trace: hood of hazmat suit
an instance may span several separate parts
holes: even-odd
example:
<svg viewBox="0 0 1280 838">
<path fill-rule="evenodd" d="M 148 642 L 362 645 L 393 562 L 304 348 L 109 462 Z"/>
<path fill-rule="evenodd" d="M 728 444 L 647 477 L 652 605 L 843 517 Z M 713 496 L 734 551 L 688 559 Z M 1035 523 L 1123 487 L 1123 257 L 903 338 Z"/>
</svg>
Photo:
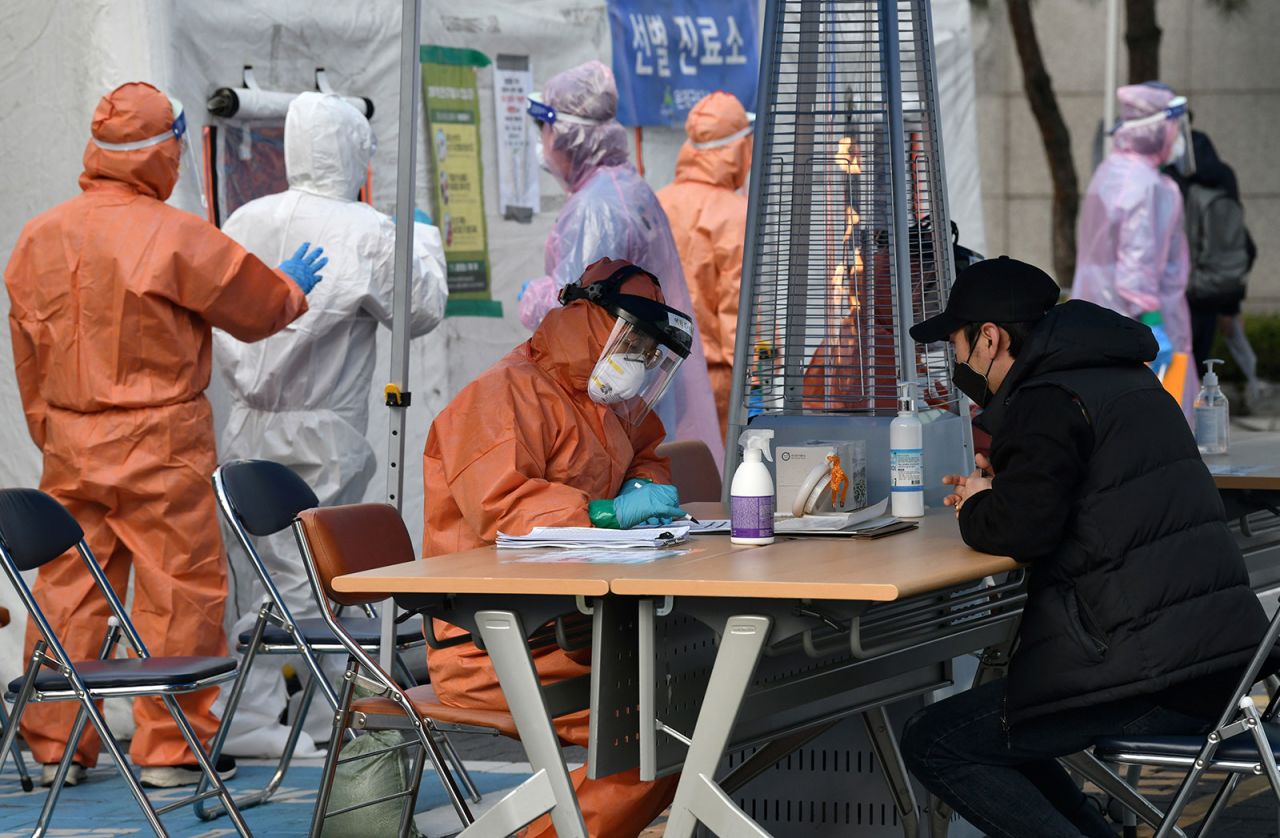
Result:
<svg viewBox="0 0 1280 838">
<path fill-rule="evenodd" d="M 599 305 L 580 299 L 548 313 L 532 336 L 462 390 L 433 422 L 424 451 L 425 555 L 431 557 L 493 543 L 498 531 L 523 535 L 536 526 L 590 526 L 587 509 L 590 500 L 615 497 L 625 479 L 638 477 L 669 484 L 670 462 L 655 453 L 664 436 L 661 422 L 652 412 L 638 425 L 631 425 L 611 408 L 592 401 L 587 392 L 588 379 L 611 334 L 616 318 Z M 660 813 L 674 795 L 674 777 L 643 784 L 634 770 L 591 781 L 583 768 L 570 773 L 590 835 L 636 835 Z M 431 681 L 441 702 L 455 706 L 504 710 L 508 707 L 487 656 L 470 643 L 428 651 Z M 590 672 L 555 646 L 531 650 L 542 683 L 551 683 Z M 578 713 L 556 719 L 557 732 L 566 742 L 587 743 L 588 713 Z M 582 284 L 604 280 L 627 263 L 603 259 L 589 266 Z M 620 292 L 662 300 L 650 279 L 637 275 L 624 283 Z M 551 827 L 545 817 L 530 829 L 530 836 L 546 837 Z M 455 636 L 463 630 L 437 623 L 438 636 Z"/>
<path fill-rule="evenodd" d="M 1181 193 L 1174 180 L 1159 171 L 1176 143 L 1179 130 L 1177 120 L 1169 119 L 1128 127 L 1123 122 L 1149 116 L 1167 108 L 1176 95 L 1162 86 L 1144 84 L 1121 87 L 1117 92 L 1122 122 L 1114 134 L 1111 152 L 1094 173 L 1082 206 L 1077 233 L 1077 262 L 1071 297 L 1093 302 L 1133 318 L 1157 310 L 1176 352 L 1192 353 L 1190 317 L 1185 295 L 1189 262 Z M 1183 399 L 1184 410 L 1190 410 L 1198 380 L 1194 364 L 1189 364 Z"/>
<path fill-rule="evenodd" d="M 5 270 L 16 373 L 30 432 L 45 457 L 41 488 L 56 497 L 77 519 L 113 587 L 123 593 L 132 568 L 135 581 L 134 619 L 154 655 L 220 655 L 226 653 L 221 615 L 226 592 L 225 567 L 210 479 L 216 460 L 212 413 L 203 393 L 210 380 L 213 325 L 248 341 L 275 333 L 308 309 L 299 287 L 199 217 L 163 203 L 178 181 L 181 146 L 171 100 L 151 85 L 131 82 L 103 97 L 94 112 L 80 183 L 83 193 L 37 216 L 25 226 Z M 41 568 L 34 592 L 74 659 L 95 657 L 107 608 L 78 559 L 68 554 Z M 158 700 L 144 699 L 135 706 L 138 731 L 130 749 L 135 762 L 144 766 L 177 765 L 193 761 L 181 733 Z M 30 708 L 22 728 L 39 762 L 57 762 L 76 711 L 74 706 Z M 184 697 L 183 705 L 199 736 L 206 739 L 215 731 L 214 689 Z M 98 737 L 86 733 L 75 758 L 88 767 L 96 762 Z"/>
<path fill-rule="evenodd" d="M 289 106 L 285 126 L 285 159 L 289 189 L 245 204 L 226 221 L 223 231 L 268 262 L 285 258 L 304 242 L 323 245 L 329 258 L 322 282 L 309 294 L 310 311 L 279 334 L 251 345 L 225 333 L 215 333 L 217 362 L 231 395 L 231 411 L 220 441 L 221 458 L 264 458 L 286 464 L 309 483 L 323 505 L 361 502 L 376 469 L 375 454 L 366 437 L 374 377 L 379 323 L 390 328 L 393 313 L 395 225 L 389 216 L 356 199 L 374 153 L 374 135 L 367 119 L 337 95 L 310 92 L 299 95 Z M 442 320 L 447 294 L 444 255 L 439 231 L 431 225 L 414 223 L 410 333 L 416 337 L 433 329 Z M 295 618 L 319 616 L 289 532 L 261 541 L 261 555 Z M 231 733 L 232 743 L 267 742 L 286 697 L 281 678 L 263 668 L 264 683 L 251 685 L 256 706 L 238 711 Z M 248 561 L 233 550 L 238 586 L 230 606 L 238 617 L 237 631 L 251 625 L 263 595 Z M 242 746 L 236 753 L 252 755 Z"/>
<path fill-rule="evenodd" d="M 548 311 L 558 307 L 558 289 L 578 279 L 590 264 L 604 258 L 633 262 L 659 278 L 667 304 L 680 311 L 695 312 L 666 215 L 652 189 L 629 163 L 625 131 L 616 121 L 617 93 L 611 70 L 596 60 L 554 76 L 545 86 L 543 100 L 557 110 L 602 123 L 587 125 L 561 120 L 543 129 L 545 161 L 570 193 L 547 240 L 544 253 L 545 276 L 531 281 L 519 305 L 521 323 L 534 330 Z M 700 338 L 656 409 L 671 439 L 701 439 L 708 445 L 719 466 L 723 461 L 724 448 Z"/>
<path fill-rule="evenodd" d="M 722 436 L 727 430 L 748 200 L 737 191 L 746 181 L 752 161 L 751 121 L 739 101 L 730 93 L 717 91 L 700 100 L 690 111 L 685 124 L 687 139 L 679 153 L 674 181 L 656 194 L 667 216 L 682 263 L 716 401 Z"/>
</svg>

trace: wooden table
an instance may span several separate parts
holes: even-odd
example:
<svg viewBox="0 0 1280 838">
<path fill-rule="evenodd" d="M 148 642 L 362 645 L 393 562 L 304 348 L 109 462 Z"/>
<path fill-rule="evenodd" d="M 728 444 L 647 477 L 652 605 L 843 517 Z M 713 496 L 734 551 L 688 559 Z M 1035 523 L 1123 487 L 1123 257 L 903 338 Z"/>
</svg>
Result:
<svg viewBox="0 0 1280 838">
<path fill-rule="evenodd" d="M 469 623 L 484 640 L 535 771 L 547 770 L 558 802 L 551 812 L 561 836 L 586 836 L 525 639 L 550 616 L 579 609 L 593 618 L 592 745 L 589 764 L 596 777 L 639 763 L 644 776 L 654 776 L 660 748 L 684 747 L 658 725 L 656 627 L 671 609 L 714 630 L 721 640 L 704 648 L 713 663 L 701 683 L 681 682 L 700 691 L 682 704 L 697 715 L 687 753 L 674 758 L 685 766 L 668 834 L 688 836 L 699 819 L 721 835 L 766 835 L 710 779 L 740 717 L 748 734 L 761 742 L 865 710 L 946 684 L 950 659 L 1009 637 L 1020 603 L 1012 589 L 987 588 L 946 600 L 956 589 L 1017 569 L 1013 560 L 979 554 L 962 544 L 951 510 L 934 510 L 921 521 L 920 529 L 874 541 L 839 537 L 781 537 L 773 546 L 733 546 L 727 536 L 696 536 L 680 555 L 644 564 L 561 564 L 519 561 L 552 551 L 483 548 L 336 578 L 338 592 L 392 594 L 404 607 L 436 602 L 461 624 Z M 804 683 L 748 694 L 765 646 L 771 647 L 770 665 L 792 655 L 811 669 Z M 903 814 L 914 818 L 915 804 L 891 731 L 877 744 Z M 596 728 L 612 719 L 640 728 L 638 738 Z M 630 749 L 604 755 L 598 742 L 628 740 Z M 903 613 L 918 617 L 902 638 L 883 627 L 903 625 Z M 811 661 L 810 645 L 826 646 L 819 666 Z M 699 517 L 718 510 L 699 504 L 692 512 Z M 626 693 L 609 685 L 639 684 Z M 973 619 L 963 623 L 958 616 L 964 607 Z"/>
<path fill-rule="evenodd" d="M 1280 491 L 1280 433 L 1233 434 L 1228 453 L 1224 455 L 1208 455 L 1203 458 L 1212 471 L 1216 467 L 1238 468 L 1243 472 L 1238 474 L 1214 474 L 1214 480 L 1220 490 Z"/>
<path fill-rule="evenodd" d="M 1011 559 L 981 554 L 967 547 L 960 538 L 953 512 L 939 509 L 920 519 L 919 529 L 874 540 L 835 536 L 779 537 L 774 544 L 761 547 L 729 546 L 727 537 L 720 537 L 726 546 L 664 561 L 616 568 L 609 586 L 612 593 L 627 596 L 681 596 L 888 602 L 951 587 L 1015 569 L 1017 565 Z"/>
</svg>

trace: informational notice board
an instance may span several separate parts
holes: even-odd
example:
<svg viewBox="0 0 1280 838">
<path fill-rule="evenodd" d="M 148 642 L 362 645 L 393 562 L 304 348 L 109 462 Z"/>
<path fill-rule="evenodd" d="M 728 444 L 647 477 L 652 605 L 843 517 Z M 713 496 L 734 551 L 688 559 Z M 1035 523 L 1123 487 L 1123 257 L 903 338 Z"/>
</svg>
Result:
<svg viewBox="0 0 1280 838">
<path fill-rule="evenodd" d="M 447 315 L 501 316 L 501 304 L 491 300 L 490 258 L 488 254 L 481 151 L 481 114 L 477 92 L 476 68 L 489 65 L 489 58 L 475 50 L 423 45 L 421 55 L 428 147 L 432 163 L 435 218 L 444 242 L 450 296 Z"/>
<path fill-rule="evenodd" d="M 734 93 L 748 111 L 754 111 L 758 73 L 759 30 L 756 0 L 608 0 L 612 42 L 612 63 L 619 94 L 618 120 L 625 125 L 682 125 L 690 109 L 701 99 L 717 89 Z"/>
</svg>

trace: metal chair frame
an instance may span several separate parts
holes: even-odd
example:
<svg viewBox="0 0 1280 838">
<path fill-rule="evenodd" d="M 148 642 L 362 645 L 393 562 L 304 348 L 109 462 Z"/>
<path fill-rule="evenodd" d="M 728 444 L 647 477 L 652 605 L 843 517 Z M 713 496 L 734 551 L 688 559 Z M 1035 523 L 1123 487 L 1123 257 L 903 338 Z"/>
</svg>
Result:
<svg viewBox="0 0 1280 838">
<path fill-rule="evenodd" d="M 1067 765 L 1098 785 L 1155 830 L 1155 838 L 1184 834 L 1177 826 L 1177 820 L 1189 802 L 1195 787 L 1206 771 L 1222 771 L 1230 775 L 1219 788 L 1202 822 L 1197 838 L 1206 836 L 1226 807 L 1242 776 L 1266 776 L 1274 794 L 1280 804 L 1280 768 L 1264 727 L 1280 710 L 1280 703 L 1273 699 L 1262 714 L 1251 695 L 1260 673 L 1280 636 L 1280 611 L 1276 611 L 1245 672 L 1240 677 L 1232 698 L 1216 723 L 1204 737 L 1204 743 L 1196 757 L 1139 752 L 1110 754 L 1103 759 L 1088 752 L 1064 759 Z M 1130 767 L 1147 766 L 1188 769 L 1167 811 L 1163 813 L 1108 766 L 1107 762 Z M 1224 741 L 1238 735 L 1250 735 L 1258 752 L 1258 758 L 1243 761 L 1215 759 L 1214 755 Z"/>
<path fill-rule="evenodd" d="M 174 696 L 192 692 L 227 681 L 236 675 L 236 669 L 219 675 L 184 683 L 156 683 L 130 687 L 102 688 L 88 687 L 40 608 L 0 532 L 0 564 L 31 617 L 41 637 L 34 647 L 18 694 L 4 696 L 13 702 L 12 722 L 6 726 L 0 746 L 0 769 L 7 755 L 14 749 L 20 719 L 28 703 L 67 701 L 79 702 L 80 710 L 71 729 L 66 748 L 32 836 L 44 836 L 87 723 L 92 723 L 155 834 L 168 835 L 158 816 L 215 796 L 221 800 L 240 836 L 252 835 L 214 766 L 216 761 L 207 754 Z M 124 751 L 113 735 L 96 701 L 114 697 L 137 697 L 152 696 L 161 698 L 195 757 L 206 780 L 193 794 L 156 809 L 130 768 Z M 122 634 L 139 659 L 152 657 L 82 535 L 74 547 L 113 612 L 97 659 L 107 661 L 113 657 Z M 42 666 L 57 670 L 69 683 L 68 689 L 38 691 L 34 686 Z M 214 787 L 205 791 L 205 782 Z"/>
<path fill-rule="evenodd" d="M 250 672 L 259 655 L 298 655 L 302 657 L 311 675 L 305 688 L 281 756 L 271 777 L 261 789 L 237 798 L 237 805 L 242 809 L 264 804 L 278 791 L 290 766 L 304 722 L 318 686 L 331 708 L 336 712 L 341 700 L 320 665 L 319 657 L 325 655 L 347 655 L 347 649 L 337 637 L 326 643 L 309 642 L 300 630 L 245 526 L 223 476 L 223 466 L 218 467 L 212 477 L 213 488 L 222 516 L 232 530 L 266 592 L 248 643 L 238 644 L 238 650 L 244 655 L 239 674 L 229 694 L 221 725 L 210 747 L 215 762 L 220 755 Z M 444 739 L 445 749 L 473 801 L 479 802 L 481 797 L 472 779 L 443 732 L 436 735 Z M 400 654 L 406 650 L 425 647 L 425 639 L 397 645 L 394 654 L 395 672 L 410 686 L 417 684 Z M 278 626 L 292 638 L 289 643 L 266 643 L 263 638 L 268 625 Z M 208 806 L 202 801 L 196 804 L 196 813 L 203 820 L 212 820 L 224 812 L 221 808 Z M 369 606 L 364 606 L 365 615 L 376 618 L 376 612 Z M 378 645 L 362 647 L 368 652 L 377 653 Z M 343 610 L 340 606 L 334 613 L 340 617 Z"/>
<path fill-rule="evenodd" d="M 428 759 L 440 777 L 464 830 L 476 821 L 447 768 L 445 749 L 452 751 L 452 745 L 440 733 L 431 720 L 420 717 L 402 687 L 388 675 L 367 651 L 347 634 L 326 594 L 325 587 L 319 578 L 310 544 L 301 523 L 295 519 L 293 527 L 313 594 L 321 607 L 322 616 L 349 656 L 334 721 L 334 731 L 323 772 L 310 831 L 311 838 L 320 838 L 326 818 L 399 798 L 405 799 L 399 835 L 407 835 L 425 763 Z M 355 757 L 349 761 L 419 745 L 419 755 L 412 770 L 412 780 L 408 789 L 332 812 L 326 811 L 338 765 L 343 762 L 338 745 L 351 725 L 351 703 L 354 697 L 356 682 L 362 671 L 367 683 L 397 704 L 404 714 L 403 722 L 378 725 L 379 729 L 410 729 L 415 737 L 399 745 Z M 454 752 L 454 760 L 461 762 Z"/>
</svg>

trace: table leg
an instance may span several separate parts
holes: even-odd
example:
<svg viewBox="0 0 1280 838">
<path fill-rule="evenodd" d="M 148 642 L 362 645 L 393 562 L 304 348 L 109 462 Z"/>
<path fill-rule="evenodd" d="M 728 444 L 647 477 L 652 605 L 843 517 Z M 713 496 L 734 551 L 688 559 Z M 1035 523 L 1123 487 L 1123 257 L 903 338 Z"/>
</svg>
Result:
<svg viewBox="0 0 1280 838">
<path fill-rule="evenodd" d="M 671 838 L 691 838 L 697 822 L 704 823 L 719 835 L 768 837 L 768 833 L 739 809 L 714 781 L 714 775 L 728 743 L 732 728 L 771 628 L 772 619 L 761 616 L 735 616 L 727 619 L 670 814 L 665 834 Z"/>
<path fill-rule="evenodd" d="M 493 665 L 535 775 L 544 770 L 556 802 L 550 813 L 558 835 L 564 838 L 587 838 L 587 830 L 561 753 L 558 739 L 544 699 L 539 678 L 531 656 L 523 627 L 517 614 L 509 611 L 489 610 L 476 612 L 476 622 Z"/>
</svg>

